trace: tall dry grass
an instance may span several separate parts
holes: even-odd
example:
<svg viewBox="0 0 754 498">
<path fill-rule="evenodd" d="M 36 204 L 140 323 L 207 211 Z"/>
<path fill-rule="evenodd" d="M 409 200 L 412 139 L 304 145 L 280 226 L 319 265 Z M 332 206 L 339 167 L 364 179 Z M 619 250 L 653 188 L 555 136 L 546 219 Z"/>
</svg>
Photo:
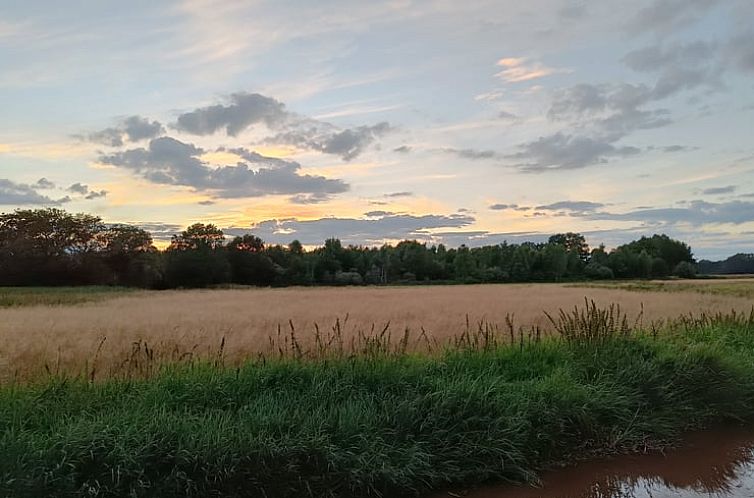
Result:
<svg viewBox="0 0 754 498">
<path fill-rule="evenodd" d="M 139 370 L 168 361 L 222 356 L 224 362 L 234 364 L 260 353 L 273 354 L 280 348 L 300 347 L 310 349 L 317 346 L 315 341 L 336 336 L 347 345 L 380 334 L 391 334 L 394 343 L 404 340 L 406 350 L 423 349 L 455 340 L 467 330 L 491 334 L 507 334 L 512 322 L 516 333 L 523 329 L 530 333 L 546 333 L 553 328 L 547 315 L 583 304 L 586 297 L 602 308 L 618 302 L 629 320 L 635 320 L 643 310 L 642 320 L 648 323 L 689 313 L 750 310 L 752 301 L 737 297 L 690 293 L 649 292 L 639 293 L 610 289 L 570 288 L 555 284 L 513 285 L 405 287 L 395 288 L 306 288 L 152 292 L 70 307 L 40 306 L 0 310 L 0 380 L 23 379 L 49 370 L 54 373 L 88 373 L 101 376 Z"/>
</svg>

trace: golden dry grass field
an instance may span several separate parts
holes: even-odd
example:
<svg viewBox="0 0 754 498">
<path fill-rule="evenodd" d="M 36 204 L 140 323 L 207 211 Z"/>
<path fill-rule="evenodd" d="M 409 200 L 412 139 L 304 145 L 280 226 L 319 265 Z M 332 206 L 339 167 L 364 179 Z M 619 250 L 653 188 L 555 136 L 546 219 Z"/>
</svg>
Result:
<svg viewBox="0 0 754 498">
<path fill-rule="evenodd" d="M 584 299 L 593 299 L 599 305 L 619 304 L 632 320 L 643 310 L 643 323 L 705 311 L 749 311 L 754 303 L 754 280 L 734 282 L 727 280 L 687 282 L 669 292 L 667 288 L 643 287 L 633 288 L 587 287 L 557 284 L 519 284 L 463 286 L 246 289 L 112 293 L 105 298 L 76 304 L 33 305 L 0 308 L 0 380 L 25 379 L 46 371 L 102 376 L 117 375 L 165 362 L 195 358 L 216 358 L 224 341 L 223 356 L 225 362 L 233 364 L 260 353 L 273 354 L 289 342 L 292 324 L 298 342 L 307 347 L 313 346 L 316 325 L 323 336 L 330 334 L 338 319 L 344 344 L 363 334 L 379 334 L 389 324 L 388 332 L 397 342 L 408 328 L 410 335 L 409 348 L 426 348 L 428 343 L 421 331 L 441 345 L 467 329 L 467 318 L 473 329 L 482 321 L 506 333 L 506 315 L 512 314 L 516 328 L 538 326 L 547 331 L 549 323 L 545 313 L 584 304 Z M 741 287 L 731 293 L 731 285 Z"/>
</svg>

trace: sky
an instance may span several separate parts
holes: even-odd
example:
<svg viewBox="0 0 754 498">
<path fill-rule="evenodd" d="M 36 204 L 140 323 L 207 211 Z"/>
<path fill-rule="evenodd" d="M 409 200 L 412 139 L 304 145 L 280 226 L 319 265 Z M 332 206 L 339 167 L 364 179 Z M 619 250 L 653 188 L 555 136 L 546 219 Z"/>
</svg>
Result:
<svg viewBox="0 0 754 498">
<path fill-rule="evenodd" d="M 407 239 L 451 246 L 544 241 L 552 233 L 578 231 L 593 245 L 612 247 L 652 233 L 665 233 L 690 243 L 697 258 L 721 259 L 737 252 L 754 252 L 754 10 L 751 0 L 508 0 L 276 1 L 230 0 L 35 1 L 0 1 L 0 211 L 47 207 L 97 214 L 107 222 L 136 224 L 151 231 L 159 245 L 193 222 L 215 223 L 229 235 L 254 233 L 269 243 L 287 243 L 296 238 L 309 247 L 334 236 L 349 244 L 377 245 Z"/>
</svg>

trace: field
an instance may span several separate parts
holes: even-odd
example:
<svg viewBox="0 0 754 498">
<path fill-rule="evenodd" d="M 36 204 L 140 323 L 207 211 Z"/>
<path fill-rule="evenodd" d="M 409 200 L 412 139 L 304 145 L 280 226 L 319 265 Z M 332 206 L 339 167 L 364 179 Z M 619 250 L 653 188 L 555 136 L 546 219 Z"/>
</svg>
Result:
<svg viewBox="0 0 754 498">
<path fill-rule="evenodd" d="M 602 289 L 618 289 L 642 292 L 691 292 L 724 296 L 729 296 L 749 298 L 754 298 L 754 278 L 731 277 L 692 281 L 684 280 L 645 281 L 575 284 L 574 287 Z"/>
<path fill-rule="evenodd" d="M 666 286 L 633 292 L 633 288 L 583 288 L 554 284 L 406 287 L 378 288 L 369 287 L 201 290 L 127 293 L 99 288 L 91 290 L 3 290 L 0 296 L 15 296 L 14 307 L 0 309 L 0 379 L 7 381 L 27 379 L 48 371 L 57 374 L 84 374 L 93 378 L 139 374 L 161 363 L 222 356 L 224 363 L 234 366 L 261 353 L 267 356 L 297 347 L 291 341 L 291 332 L 300 348 L 314 348 L 318 329 L 321 338 L 337 334 L 345 349 L 358 346 L 361 337 L 384 332 L 394 343 L 404 339 L 408 330 L 407 350 L 437 349 L 465 331 L 488 328 L 508 337 L 510 319 L 517 335 L 523 329 L 527 333 L 548 333 L 552 326 L 544 312 L 552 314 L 584 303 L 585 297 L 603 306 L 618 303 L 631 320 L 643 325 L 693 312 L 748 311 L 754 303 L 743 294 L 707 292 L 707 287 L 721 285 L 708 280 L 693 284 L 634 284 Z"/>
<path fill-rule="evenodd" d="M 11 498 L 131 497 L 136 498 L 220 497 L 329 498 L 425 497 L 440 490 L 462 490 L 487 482 L 536 483 L 539 471 L 594 456 L 661 450 L 676 443 L 685 431 L 726 423 L 754 422 L 754 315 L 749 298 L 710 292 L 700 287 L 639 291 L 543 284 L 529 285 L 378 288 L 246 289 L 105 294 L 78 304 L 38 305 L 35 298 L 0 310 L 0 341 L 6 379 L 0 386 L 0 496 Z"/>
</svg>

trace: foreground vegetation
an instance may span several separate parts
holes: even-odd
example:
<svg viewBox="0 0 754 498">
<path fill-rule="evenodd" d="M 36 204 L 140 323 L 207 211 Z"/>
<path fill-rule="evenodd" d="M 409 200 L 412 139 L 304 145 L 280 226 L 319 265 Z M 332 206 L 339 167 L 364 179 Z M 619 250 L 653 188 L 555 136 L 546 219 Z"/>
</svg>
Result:
<svg viewBox="0 0 754 498">
<path fill-rule="evenodd" d="M 674 441 L 682 431 L 728 421 L 748 421 L 754 417 L 754 315 L 704 316 L 679 320 L 660 330 L 637 331 L 618 308 L 600 309 L 591 305 L 550 317 L 560 336 L 543 338 L 533 329 L 497 333 L 488 327 L 468 328 L 445 352 L 421 356 L 407 354 L 404 338 L 390 339 L 379 331 L 360 339 L 355 350 L 339 344 L 337 334 L 322 337 L 310 348 L 303 349 L 292 335 L 278 355 L 258 359 L 239 368 L 224 368 L 222 354 L 213 362 L 173 366 L 145 379 L 116 379 L 92 384 L 85 379 L 54 379 L 0 388 L 0 495 L 11 497 L 321 497 L 420 496 L 432 490 L 472 485 L 492 480 L 532 482 L 541 468 L 591 455 L 659 448 Z"/>
</svg>

